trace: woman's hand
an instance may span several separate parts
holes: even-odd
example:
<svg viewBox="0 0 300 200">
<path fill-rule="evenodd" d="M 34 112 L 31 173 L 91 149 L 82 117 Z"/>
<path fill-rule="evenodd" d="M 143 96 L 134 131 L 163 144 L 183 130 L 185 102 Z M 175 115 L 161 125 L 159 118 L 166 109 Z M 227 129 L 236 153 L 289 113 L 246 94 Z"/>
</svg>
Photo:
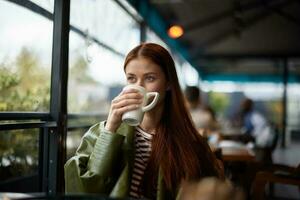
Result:
<svg viewBox="0 0 300 200">
<path fill-rule="evenodd" d="M 128 111 L 137 109 L 142 102 L 143 101 L 143 97 L 137 90 L 133 89 L 127 89 L 122 91 L 119 95 L 112 100 L 110 109 L 109 113 L 105 127 L 105 129 L 111 132 L 115 132 L 118 127 L 120 126 L 122 119 L 122 115 L 126 112 Z"/>
</svg>

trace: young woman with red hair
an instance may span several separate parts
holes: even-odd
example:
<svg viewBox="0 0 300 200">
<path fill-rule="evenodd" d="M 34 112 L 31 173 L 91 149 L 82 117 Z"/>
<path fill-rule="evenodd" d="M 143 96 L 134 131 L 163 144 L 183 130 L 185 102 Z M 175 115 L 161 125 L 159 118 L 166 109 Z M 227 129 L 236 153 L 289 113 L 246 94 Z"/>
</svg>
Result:
<svg viewBox="0 0 300 200">
<path fill-rule="evenodd" d="M 124 90 L 112 100 L 109 114 L 107 120 L 93 126 L 84 136 L 75 156 L 68 161 L 65 166 L 66 193 L 97 193 L 122 198 L 127 197 L 157 199 L 176 199 L 180 190 L 181 182 L 196 181 L 208 176 L 221 177 L 220 169 L 216 159 L 205 140 L 198 133 L 185 106 L 184 99 L 178 80 L 174 62 L 168 51 L 161 46 L 153 43 L 144 43 L 131 50 L 127 56 L 124 65 L 124 69 L 128 84 L 143 86 L 147 92 L 159 92 L 159 101 L 153 109 L 145 113 L 144 118 L 138 127 L 132 127 L 122 123 L 122 114 L 130 110 L 134 110 L 142 102 L 140 94 L 135 89 Z"/>
</svg>

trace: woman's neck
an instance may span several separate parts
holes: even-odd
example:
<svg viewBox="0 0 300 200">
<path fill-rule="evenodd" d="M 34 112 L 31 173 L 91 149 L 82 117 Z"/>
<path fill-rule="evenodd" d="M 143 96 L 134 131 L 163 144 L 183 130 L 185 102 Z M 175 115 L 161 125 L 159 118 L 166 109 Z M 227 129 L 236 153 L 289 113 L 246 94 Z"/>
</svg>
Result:
<svg viewBox="0 0 300 200">
<path fill-rule="evenodd" d="M 159 106 L 150 111 L 145 113 L 143 120 L 140 126 L 143 130 L 149 133 L 154 134 L 158 126 L 162 116 L 163 110 L 163 105 L 156 105 Z"/>
</svg>

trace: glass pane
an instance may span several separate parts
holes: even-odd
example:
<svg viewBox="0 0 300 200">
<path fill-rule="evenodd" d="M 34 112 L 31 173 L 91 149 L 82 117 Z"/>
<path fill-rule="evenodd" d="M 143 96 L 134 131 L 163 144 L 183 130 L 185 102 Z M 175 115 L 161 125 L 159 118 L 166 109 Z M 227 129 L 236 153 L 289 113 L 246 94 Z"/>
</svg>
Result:
<svg viewBox="0 0 300 200">
<path fill-rule="evenodd" d="M 86 37 L 72 31 L 70 33 L 69 67 L 68 110 L 71 113 L 93 113 L 104 114 L 108 112 L 110 102 L 113 97 L 120 89 L 125 82 L 125 78 L 123 68 L 124 57 L 128 50 L 139 44 L 139 35 L 136 22 L 123 10 L 113 1 L 83 1 L 77 0 L 71 2 L 71 14 L 70 18 L 72 25 L 84 32 L 87 36 Z"/>
<path fill-rule="evenodd" d="M 81 30 L 90 34 L 90 36 L 97 38 L 100 41 L 116 50 L 121 53 L 126 54 L 128 51 L 139 43 L 139 38 L 140 34 L 139 25 L 133 18 L 114 1 L 110 0 L 93 1 L 79 0 L 72 0 L 71 3 L 71 15 L 70 20 L 71 24 Z"/>
<path fill-rule="evenodd" d="M 295 141 L 300 138 L 300 86 L 299 82 L 300 72 L 300 59 L 291 59 L 289 62 L 289 80 L 290 82 L 287 87 L 287 133 L 289 137 L 287 138 L 287 142 L 291 142 Z"/>
<path fill-rule="evenodd" d="M 32 2 L 38 5 L 48 11 L 53 14 L 54 10 L 54 6 L 53 6 L 54 4 L 54 0 L 29 0 Z"/>
<path fill-rule="evenodd" d="M 0 131 L 0 191 L 24 191 L 28 192 L 33 191 L 38 191 L 38 172 L 39 138 L 39 129 L 27 129 L 25 130 Z M 23 187 L 16 188 L 12 187 L 14 183 L 22 185 Z M 30 185 L 23 186 L 21 182 L 25 182 L 30 181 Z"/>
<path fill-rule="evenodd" d="M 0 39 L 0 98 L 0 111 L 49 111 L 50 87 L 51 56 L 52 54 L 52 42 L 53 22 L 29 9 L 7 1 L 0 1 Z M 50 5 L 53 7 L 53 3 L 47 3 Z M 43 3 L 48 1 L 39 1 Z"/>
<path fill-rule="evenodd" d="M 149 42 L 156 43 L 162 46 L 168 50 L 170 53 L 170 50 L 167 44 L 161 39 L 160 39 L 158 35 L 149 28 L 146 28 L 146 42 Z"/>
<path fill-rule="evenodd" d="M 84 134 L 88 129 L 75 129 L 77 130 L 68 131 L 67 136 L 67 160 L 73 156 L 74 156 L 75 153 L 80 144 L 81 138 L 82 138 Z"/>
<path fill-rule="evenodd" d="M 181 75 L 183 78 L 186 84 L 189 85 L 194 86 L 192 85 L 197 86 L 199 85 L 199 76 L 197 70 L 193 67 L 187 62 L 184 62 L 183 66 L 182 67 Z"/>
</svg>

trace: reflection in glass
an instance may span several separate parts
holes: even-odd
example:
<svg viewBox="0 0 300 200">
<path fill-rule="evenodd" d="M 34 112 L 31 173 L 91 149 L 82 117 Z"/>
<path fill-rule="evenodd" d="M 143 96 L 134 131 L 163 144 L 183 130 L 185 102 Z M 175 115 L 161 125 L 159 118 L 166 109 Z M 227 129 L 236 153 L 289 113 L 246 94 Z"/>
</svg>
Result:
<svg viewBox="0 0 300 200">
<path fill-rule="evenodd" d="M 93 37 L 97 38 L 101 42 L 124 54 L 128 53 L 128 51 L 139 43 L 139 24 L 129 15 L 114 1 L 109 0 L 93 1 L 86 2 L 85 0 L 72 0 L 71 3 L 71 12 L 70 23 L 84 32 L 88 30 L 89 34 Z"/>
<path fill-rule="evenodd" d="M 115 85 L 120 85 L 125 83 L 125 79 L 122 64 L 123 66 L 123 58 L 115 55 L 111 52 L 100 46 L 96 45 L 93 46 L 92 53 L 96 55 L 90 62 L 86 59 L 84 49 L 85 41 L 74 33 L 70 33 L 69 69 L 68 92 L 68 111 L 71 113 L 105 113 L 108 111 L 110 102 L 109 96 L 111 89 L 109 89 Z"/>
<path fill-rule="evenodd" d="M 70 32 L 69 53 L 69 71 L 68 94 L 68 109 L 69 113 L 93 113 L 104 114 L 108 112 L 109 107 L 112 97 L 125 83 L 125 78 L 123 68 L 124 57 L 128 51 L 139 43 L 139 31 L 137 22 L 113 1 L 103 0 L 105 1 L 90 1 L 88 2 L 77 0 L 71 2 L 71 15 L 70 17 L 71 25 L 81 30 L 84 34 L 84 36 L 78 34 L 72 31 Z"/>
<path fill-rule="evenodd" d="M 66 160 L 67 160 L 73 156 L 74 156 L 75 153 L 80 144 L 81 139 L 86 131 L 88 130 L 86 129 L 75 129 L 77 130 L 68 131 L 67 136 L 67 156 Z"/>
<path fill-rule="evenodd" d="M 1 131 L 0 132 L 0 183 L 3 181 L 9 180 L 13 178 L 29 176 L 37 174 L 38 170 L 38 163 L 39 141 L 39 129 L 27 129 L 25 130 Z"/>
<path fill-rule="evenodd" d="M 0 89 L 0 111 L 49 111 L 50 87 L 50 80 L 52 45 L 52 36 L 53 22 L 36 13 L 33 12 L 16 4 L 5 1 L 0 1 L 0 22 L 1 26 L 0 31 Z M 53 7 L 53 3 L 49 3 L 49 7 Z"/>
</svg>

